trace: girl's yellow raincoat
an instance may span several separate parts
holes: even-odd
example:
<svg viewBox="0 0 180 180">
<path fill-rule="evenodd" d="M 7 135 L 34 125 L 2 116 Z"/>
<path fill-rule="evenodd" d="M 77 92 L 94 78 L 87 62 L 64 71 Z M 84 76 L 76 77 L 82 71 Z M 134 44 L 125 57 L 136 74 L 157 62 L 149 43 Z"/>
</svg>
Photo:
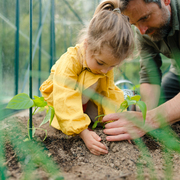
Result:
<svg viewBox="0 0 180 180">
<path fill-rule="evenodd" d="M 83 91 L 98 81 L 97 94 L 90 99 L 97 105 L 98 109 L 98 115 L 105 114 L 114 113 L 120 106 L 124 99 L 123 93 L 114 83 L 113 69 L 104 75 L 93 74 L 87 66 L 85 59 L 85 51 L 82 44 L 74 47 L 70 47 L 67 52 L 60 57 L 52 68 L 51 73 L 48 79 L 41 85 L 40 90 L 42 95 L 49 105 L 53 106 L 55 110 L 55 115 L 51 125 L 56 128 L 60 130 L 64 133 L 68 135 L 73 135 L 78 134 L 84 130 L 87 129 L 91 121 L 88 115 L 83 112 L 82 103 L 82 95 Z"/>
</svg>

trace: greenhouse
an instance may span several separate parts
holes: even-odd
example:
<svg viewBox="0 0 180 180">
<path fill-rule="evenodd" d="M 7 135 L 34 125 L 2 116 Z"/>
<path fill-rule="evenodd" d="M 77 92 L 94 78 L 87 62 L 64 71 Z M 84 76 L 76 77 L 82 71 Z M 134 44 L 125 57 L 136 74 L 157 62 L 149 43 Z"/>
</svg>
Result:
<svg viewBox="0 0 180 180">
<path fill-rule="evenodd" d="M 80 0 L 76 1 L 70 0 L 0 0 L 0 82 L 1 86 L 0 97 L 0 180 L 33 180 L 37 179 L 48 180 L 62 179 L 69 180 L 116 180 L 125 179 L 129 180 L 142 179 L 179 179 L 180 152 L 179 143 L 180 126 L 177 120 L 169 126 L 165 120 L 164 114 L 157 113 L 158 124 L 164 124 L 155 129 L 146 124 L 149 109 L 146 102 L 142 101 L 140 89 L 140 79 L 142 64 L 140 64 L 141 55 L 137 43 L 137 24 L 131 22 L 116 6 L 116 0 L 107 1 L 102 7 L 105 13 L 113 12 L 117 17 L 121 17 L 123 22 L 127 22 L 126 27 L 127 33 L 123 31 L 125 37 L 128 32 L 132 32 L 132 36 L 128 34 L 127 37 L 130 42 L 132 37 L 133 44 L 126 42 L 121 48 L 123 53 L 129 54 L 123 60 L 116 62 L 120 53 L 113 55 L 110 47 L 116 48 L 110 39 L 107 34 L 105 38 L 107 44 L 98 44 L 98 34 L 93 34 L 96 38 L 92 44 L 87 39 L 83 40 L 84 46 L 79 45 L 80 39 L 87 28 L 91 27 L 92 20 L 99 16 L 102 12 L 96 12 L 98 7 L 105 2 L 98 0 Z M 108 137 L 113 137 L 112 133 L 106 134 L 109 124 L 120 121 L 116 116 L 118 113 L 121 118 L 126 119 L 143 134 L 141 138 L 133 130 L 131 134 L 133 138 L 112 141 L 108 141 Z M 164 78 L 170 68 L 173 63 L 169 55 L 160 53 L 159 57 L 163 62 L 160 69 Z M 112 112 L 115 116 L 108 123 L 103 121 Z M 89 65 L 88 58 L 95 61 L 96 72 L 93 71 L 93 66 Z M 74 57 L 86 57 L 81 63 Z M 67 64 L 76 60 L 80 64 L 72 65 Z M 101 47 L 105 55 L 97 52 Z M 109 18 L 106 27 L 114 20 Z M 130 112 L 135 112 L 143 114 L 136 116 Z M 155 80 L 159 77 L 151 71 Z M 109 70 L 104 73 L 102 66 Z M 95 30 L 100 27 L 101 23 L 97 24 Z M 54 73 L 60 77 L 57 81 Z M 95 53 L 89 58 L 88 53 Z M 73 60 L 65 60 L 66 56 Z M 82 46 L 84 49 L 79 56 Z M 67 52 L 73 53 L 68 57 Z M 114 26 L 119 25 L 117 20 Z M 118 132 L 118 123 L 115 128 Z M 55 109 L 55 103 L 59 104 Z M 135 1 L 145 1 L 143 0 L 131 0 Z M 126 49 L 126 45 L 131 51 Z M 91 45 L 91 50 L 87 50 Z M 122 134 L 126 134 L 125 129 Z M 101 154 L 99 149 L 103 149 Z M 152 2 L 147 5 L 155 4 Z M 155 97 L 147 97 L 150 99 Z"/>
</svg>

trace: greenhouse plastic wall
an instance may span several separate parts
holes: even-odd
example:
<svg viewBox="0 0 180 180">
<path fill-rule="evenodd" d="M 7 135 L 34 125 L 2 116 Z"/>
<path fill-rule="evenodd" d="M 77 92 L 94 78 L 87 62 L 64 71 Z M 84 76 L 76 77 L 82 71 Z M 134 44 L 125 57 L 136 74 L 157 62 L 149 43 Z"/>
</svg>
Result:
<svg viewBox="0 0 180 180">
<path fill-rule="evenodd" d="M 75 45 L 79 31 L 87 24 L 92 17 L 95 9 L 100 0 L 95 0 L 91 1 L 85 0 L 80 0 L 76 2 L 72 0 L 64 0 L 60 1 L 56 0 L 32 0 L 32 17 L 30 11 L 30 1 L 26 0 L 1 0 L 0 3 L 0 81 L 1 85 L 0 96 L 0 107 L 1 119 L 10 115 L 15 112 L 5 108 L 10 99 L 15 95 L 22 92 L 30 94 L 32 90 L 32 96 L 36 95 L 40 96 L 39 87 L 42 82 L 48 77 L 50 69 L 57 59 L 66 51 L 68 47 Z M 32 71 L 30 71 L 31 61 L 32 59 Z M 32 18 L 32 26 L 30 24 L 30 19 Z M 32 39 L 32 50 L 30 44 Z M 32 85 L 31 82 L 31 77 L 32 79 Z"/>
<path fill-rule="evenodd" d="M 67 49 L 67 48 L 76 44 L 79 31 L 87 25 L 92 17 L 96 8 L 100 1 L 101 0 L 80 0 L 76 1 L 72 0 L 26 0 L 0 0 L 0 81 L 1 85 L 0 96 L 0 118 L 2 119 L 16 112 L 5 108 L 10 99 L 15 95 L 23 92 L 29 94 L 40 96 L 39 88 L 41 84 L 49 75 L 50 69 L 55 62 Z M 115 81 L 122 79 L 130 80 L 133 84 L 137 85 L 139 82 L 139 72 L 140 68 L 139 63 L 139 59 L 136 58 L 130 61 L 132 62 L 126 61 L 120 66 L 116 68 L 114 73 L 115 77 Z M 167 62 L 162 69 L 167 69 L 171 61 L 167 60 Z M 32 17 L 30 17 L 30 2 L 32 2 Z M 32 48 L 30 48 L 30 34 L 32 34 Z M 32 61 L 32 71 L 30 71 L 30 58 Z M 32 19 L 32 25 L 30 28 L 30 19 Z"/>
</svg>

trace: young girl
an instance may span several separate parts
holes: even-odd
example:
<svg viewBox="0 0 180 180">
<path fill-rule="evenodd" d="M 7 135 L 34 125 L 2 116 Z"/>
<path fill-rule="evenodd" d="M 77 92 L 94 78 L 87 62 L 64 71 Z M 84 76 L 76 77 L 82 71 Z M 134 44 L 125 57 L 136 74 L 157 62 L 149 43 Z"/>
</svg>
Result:
<svg viewBox="0 0 180 180">
<path fill-rule="evenodd" d="M 133 33 L 130 25 L 126 17 L 121 14 L 120 13 L 119 9 L 114 9 L 113 11 L 105 10 L 100 11 L 93 17 L 87 30 L 87 33 L 82 43 L 78 44 L 74 47 L 70 47 L 65 54 L 62 55 L 52 68 L 49 78 L 41 85 L 40 90 L 44 98 L 48 103 L 48 104 L 53 106 L 55 110 L 55 116 L 51 125 L 68 135 L 78 135 L 82 138 L 90 152 L 96 155 L 105 154 L 109 152 L 101 142 L 101 138 L 94 132 L 88 129 L 91 122 L 90 117 L 85 112 L 88 102 L 94 103 L 98 110 L 98 114 L 105 114 L 114 113 L 123 101 L 124 100 L 123 93 L 114 83 L 113 68 L 119 64 L 133 52 Z"/>
</svg>

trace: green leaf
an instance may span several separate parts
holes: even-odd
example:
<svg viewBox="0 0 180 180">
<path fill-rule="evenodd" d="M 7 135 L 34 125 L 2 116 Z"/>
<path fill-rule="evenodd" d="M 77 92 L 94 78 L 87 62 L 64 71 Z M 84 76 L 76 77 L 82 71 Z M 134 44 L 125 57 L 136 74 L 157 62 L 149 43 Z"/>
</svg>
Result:
<svg viewBox="0 0 180 180">
<path fill-rule="evenodd" d="M 95 121 L 92 127 L 92 130 L 94 130 L 97 126 L 98 123 L 100 123 L 100 121 Z"/>
<path fill-rule="evenodd" d="M 96 120 L 98 121 L 95 121 L 92 127 L 92 131 L 93 130 L 96 128 L 98 123 L 100 123 L 100 121 Z M 96 115 L 95 120 L 99 118 L 100 117 L 104 117 L 106 115 L 102 114 L 97 116 Z"/>
<path fill-rule="evenodd" d="M 34 96 L 35 99 L 34 100 L 33 99 L 35 106 L 39 107 L 43 107 L 47 105 L 47 103 L 48 102 L 44 101 L 44 97 L 42 97 Z"/>
<path fill-rule="evenodd" d="M 21 94 L 18 94 L 11 99 L 6 107 L 6 108 L 13 109 L 28 109 L 33 106 L 34 102 L 33 101 L 28 95 L 24 93 L 19 93 Z"/>
<path fill-rule="evenodd" d="M 34 137 L 36 129 L 33 124 L 32 131 L 32 137 Z"/>
<path fill-rule="evenodd" d="M 51 116 L 50 111 L 48 111 L 45 117 L 39 126 L 40 127 L 44 124 L 48 122 L 49 121 Z"/>
<path fill-rule="evenodd" d="M 136 95 L 134 96 L 133 96 L 129 99 L 133 100 L 138 101 L 142 98 L 141 97 L 140 95 Z"/>
<path fill-rule="evenodd" d="M 140 88 L 140 84 L 136 84 L 138 85 L 135 85 L 131 88 L 130 89 L 135 91 L 136 90 Z"/>
<path fill-rule="evenodd" d="M 131 100 L 131 97 L 128 95 L 127 94 L 126 100 Z"/>
<path fill-rule="evenodd" d="M 50 126 L 54 117 L 55 113 L 54 107 L 50 106 L 49 107 L 49 111 L 51 111 L 51 116 L 49 124 L 50 122 Z"/>
<path fill-rule="evenodd" d="M 38 129 L 43 130 L 45 132 L 45 136 L 43 140 L 44 141 L 47 137 L 47 130 L 42 128 L 35 128 Z"/>
<path fill-rule="evenodd" d="M 49 108 L 47 111 L 46 115 L 44 119 L 39 126 L 39 127 L 48 122 L 49 121 L 50 121 L 50 125 L 52 121 L 55 113 L 54 108 L 52 106 L 48 106 Z"/>
<path fill-rule="evenodd" d="M 38 107 L 37 114 L 38 112 L 42 112 L 47 109 L 44 107 L 40 107 L 39 109 Z"/>
<path fill-rule="evenodd" d="M 133 100 L 126 99 L 126 100 L 128 104 L 128 106 L 135 104 L 137 103 L 135 102 L 137 101 Z"/>
<path fill-rule="evenodd" d="M 128 104 L 127 100 L 126 100 L 122 102 L 120 106 L 120 109 L 123 111 L 128 108 Z"/>
<path fill-rule="evenodd" d="M 104 117 L 106 115 L 102 114 L 97 116 L 96 115 L 95 120 L 99 118 L 100 117 Z"/>
<path fill-rule="evenodd" d="M 138 101 L 137 104 L 139 107 L 143 115 L 144 122 L 145 124 L 146 116 L 147 108 L 145 103 L 142 101 Z"/>
</svg>

